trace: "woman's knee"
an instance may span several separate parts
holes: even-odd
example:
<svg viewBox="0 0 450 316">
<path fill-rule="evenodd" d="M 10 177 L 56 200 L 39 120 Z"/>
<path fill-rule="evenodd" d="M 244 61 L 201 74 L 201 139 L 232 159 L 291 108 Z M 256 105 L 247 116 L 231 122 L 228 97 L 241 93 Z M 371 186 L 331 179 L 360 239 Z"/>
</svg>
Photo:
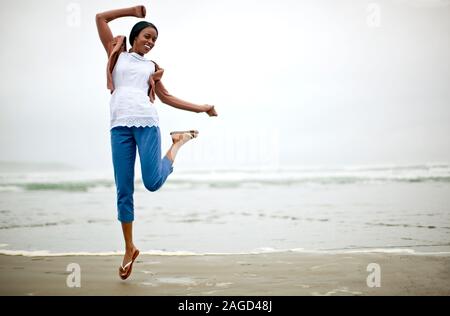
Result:
<svg viewBox="0 0 450 316">
<path fill-rule="evenodd" d="M 147 190 L 151 192 L 154 192 L 160 189 L 161 185 L 161 181 L 144 181 L 144 185 Z"/>
</svg>

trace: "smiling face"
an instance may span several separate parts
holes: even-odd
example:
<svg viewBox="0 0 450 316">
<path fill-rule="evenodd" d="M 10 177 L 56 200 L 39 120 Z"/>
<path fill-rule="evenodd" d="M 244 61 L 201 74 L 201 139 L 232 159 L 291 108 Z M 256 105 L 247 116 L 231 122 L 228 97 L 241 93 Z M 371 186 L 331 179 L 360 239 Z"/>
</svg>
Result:
<svg viewBox="0 0 450 316">
<path fill-rule="evenodd" d="M 153 27 L 149 26 L 149 27 L 144 28 L 134 40 L 133 45 L 131 51 L 137 53 L 142 56 L 148 53 L 154 46 L 156 42 L 158 36 L 157 32 Z"/>
</svg>

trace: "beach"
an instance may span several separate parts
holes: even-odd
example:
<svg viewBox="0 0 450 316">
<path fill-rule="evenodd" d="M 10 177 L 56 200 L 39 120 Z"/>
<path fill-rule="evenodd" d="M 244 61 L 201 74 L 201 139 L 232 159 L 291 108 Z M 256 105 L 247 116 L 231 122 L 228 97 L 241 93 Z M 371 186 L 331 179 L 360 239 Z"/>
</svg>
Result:
<svg viewBox="0 0 450 316">
<path fill-rule="evenodd" d="M 450 255 L 415 255 L 404 253 L 342 253 L 332 254 L 281 252 L 280 253 L 229 255 L 193 255 L 180 256 L 162 255 L 140 255 L 134 265 L 132 275 L 126 281 L 122 281 L 117 274 L 117 269 L 121 261 L 121 256 L 48 256 L 36 257 L 0 255 L 0 295 L 136 295 L 229 296 L 233 295 L 246 296 L 277 296 L 281 295 L 296 296 L 328 296 L 343 295 L 347 296 L 410 295 L 450 295 Z M 66 271 L 70 263 L 76 263 L 80 268 L 79 288 L 66 280 L 72 277 L 75 270 Z M 371 264 L 377 264 L 379 268 L 379 279 L 373 284 L 374 270 L 367 268 Z"/>
<path fill-rule="evenodd" d="M 117 219 L 115 186 L 111 171 L 100 172 L 73 170 L 37 171 L 5 169 L 0 174 L 0 295 L 315 295 L 450 295 L 450 164 L 429 164 L 408 166 L 378 166 L 330 168 L 297 168 L 266 170 L 212 170 L 177 171 L 157 193 L 147 192 L 138 176 L 135 183 L 135 203 L 134 242 L 141 251 L 130 278 L 125 282 L 119 279 L 117 271 L 123 255 L 123 239 L 120 224 Z M 80 288 L 67 286 L 67 277 L 76 271 L 80 267 Z"/>
</svg>

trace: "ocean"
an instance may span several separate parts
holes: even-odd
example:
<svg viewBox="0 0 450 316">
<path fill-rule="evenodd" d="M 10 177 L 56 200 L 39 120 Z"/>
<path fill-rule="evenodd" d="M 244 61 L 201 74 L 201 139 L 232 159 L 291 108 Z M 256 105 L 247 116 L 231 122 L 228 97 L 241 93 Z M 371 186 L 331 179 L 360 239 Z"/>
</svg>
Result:
<svg viewBox="0 0 450 316">
<path fill-rule="evenodd" d="M 229 254 L 286 251 L 325 252 L 401 252 L 414 254 L 450 253 L 450 163 L 430 163 L 429 164 L 332 167 L 299 167 L 220 170 L 185 170 L 176 168 L 161 190 L 154 192 L 146 191 L 137 172 L 136 177 L 134 201 L 135 205 L 134 242 L 142 253 L 179 255 L 192 254 Z M 75 254 L 96 255 L 122 253 L 124 247 L 120 223 L 117 219 L 115 188 L 112 170 L 100 171 L 76 170 L 50 165 L 45 168 L 16 168 L 14 164 L 1 164 L 0 169 L 0 254 L 59 255 Z"/>
</svg>

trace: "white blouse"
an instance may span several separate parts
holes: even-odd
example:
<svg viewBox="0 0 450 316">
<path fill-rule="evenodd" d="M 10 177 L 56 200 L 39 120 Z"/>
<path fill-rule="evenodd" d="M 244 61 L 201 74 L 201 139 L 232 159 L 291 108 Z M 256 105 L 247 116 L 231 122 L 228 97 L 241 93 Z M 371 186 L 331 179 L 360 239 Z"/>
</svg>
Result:
<svg viewBox="0 0 450 316">
<path fill-rule="evenodd" d="M 122 52 L 119 56 L 113 71 L 112 75 L 115 88 L 110 101 L 111 129 L 118 126 L 136 127 L 159 126 L 159 119 L 158 114 L 154 105 L 150 100 L 148 94 L 149 85 L 148 81 L 150 77 L 155 71 L 155 64 L 151 61 L 136 53 Z"/>
</svg>

